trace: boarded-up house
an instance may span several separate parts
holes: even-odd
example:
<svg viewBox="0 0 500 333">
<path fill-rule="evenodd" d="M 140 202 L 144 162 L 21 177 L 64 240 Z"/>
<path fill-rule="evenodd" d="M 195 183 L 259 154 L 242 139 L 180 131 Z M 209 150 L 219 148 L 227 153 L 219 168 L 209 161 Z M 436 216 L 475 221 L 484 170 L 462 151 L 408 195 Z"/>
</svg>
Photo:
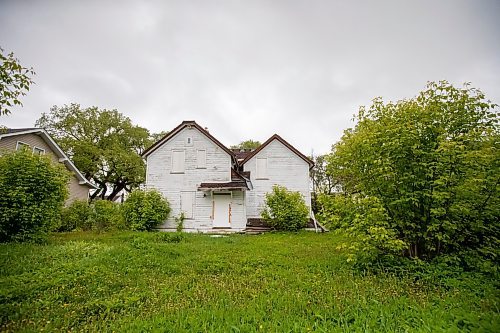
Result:
<svg viewBox="0 0 500 333">
<path fill-rule="evenodd" d="M 285 186 L 290 190 L 301 192 L 308 207 L 311 208 L 311 200 L 309 182 L 309 171 L 314 163 L 279 136 L 275 134 L 255 151 L 235 152 L 227 148 L 206 130 L 193 121 L 184 121 L 142 154 L 147 160 L 146 187 L 159 190 L 170 203 L 172 210 L 171 217 L 159 228 L 175 230 L 176 224 L 175 218 L 183 212 L 185 219 L 183 224 L 185 231 L 206 232 L 238 232 L 247 229 L 247 225 L 260 218 L 260 212 L 264 205 L 265 193 L 270 192 L 274 184 Z"/>
<path fill-rule="evenodd" d="M 97 188 L 87 180 L 45 130 L 40 128 L 23 128 L 21 129 L 0 129 L 0 154 L 4 151 L 10 151 L 22 149 L 29 149 L 35 154 L 45 154 L 51 157 L 54 163 L 62 163 L 70 171 L 72 175 L 68 184 L 69 194 L 66 205 L 76 200 L 87 200 L 91 189 Z"/>
</svg>

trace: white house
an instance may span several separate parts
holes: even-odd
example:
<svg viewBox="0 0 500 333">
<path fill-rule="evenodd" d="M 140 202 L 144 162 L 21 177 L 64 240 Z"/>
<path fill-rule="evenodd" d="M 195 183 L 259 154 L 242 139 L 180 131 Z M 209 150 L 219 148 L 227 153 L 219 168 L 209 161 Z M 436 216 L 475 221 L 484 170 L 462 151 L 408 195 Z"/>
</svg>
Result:
<svg viewBox="0 0 500 333">
<path fill-rule="evenodd" d="M 184 121 L 143 153 L 147 163 L 146 180 L 146 188 L 158 189 L 170 203 L 172 210 L 171 216 L 159 229 L 176 229 L 176 219 L 183 211 L 185 218 L 183 225 L 185 231 L 202 232 L 239 232 L 260 224 L 260 212 L 264 204 L 265 194 L 271 191 L 273 185 L 277 184 L 302 193 L 307 205 L 311 208 L 311 200 L 309 184 L 309 171 L 313 166 L 313 162 L 279 136 L 275 134 L 254 151 L 233 151 L 224 146 L 206 130 L 193 121 Z"/>
</svg>

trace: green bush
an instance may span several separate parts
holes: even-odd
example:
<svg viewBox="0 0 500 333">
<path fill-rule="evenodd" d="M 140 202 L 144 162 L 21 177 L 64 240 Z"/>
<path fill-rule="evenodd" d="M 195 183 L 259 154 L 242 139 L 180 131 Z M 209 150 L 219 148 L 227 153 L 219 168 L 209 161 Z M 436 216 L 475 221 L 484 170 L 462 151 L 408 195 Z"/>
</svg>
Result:
<svg viewBox="0 0 500 333">
<path fill-rule="evenodd" d="M 72 202 L 69 206 L 63 208 L 61 216 L 61 223 L 57 229 L 58 231 L 64 232 L 71 231 L 78 229 L 85 230 L 91 230 L 93 225 L 94 217 L 94 211 L 90 205 L 85 201 L 81 200 L 77 200 Z"/>
<path fill-rule="evenodd" d="M 119 204 L 109 201 L 103 200 L 99 200 L 89 204 L 84 201 L 75 201 L 63 209 L 61 216 L 61 223 L 57 230 L 58 231 L 89 230 L 106 231 L 116 229 L 120 230 L 126 228 Z"/>
<path fill-rule="evenodd" d="M 375 197 L 334 195 L 319 195 L 319 201 L 321 208 L 320 214 L 318 214 L 320 221 L 324 221 L 339 231 L 348 235 L 350 241 L 341 243 L 339 247 L 347 252 L 348 256 L 348 261 L 364 264 L 371 263 L 384 256 L 393 256 L 402 252 L 406 245 L 402 240 L 398 239 L 397 235 L 390 222 L 391 221 L 379 199 Z"/>
<path fill-rule="evenodd" d="M 115 229 L 124 229 L 126 228 L 122 214 L 120 204 L 105 200 L 99 200 L 92 203 L 93 215 L 93 228 L 99 231 L 103 231 Z"/>
<path fill-rule="evenodd" d="M 68 193 L 67 187 L 69 175 L 64 166 L 51 162 L 50 157 L 33 154 L 27 150 L 14 152 L 3 154 L 0 158 L 0 241 L 34 241 L 43 239 L 58 223 L 63 205 Z"/>
<path fill-rule="evenodd" d="M 296 231 L 306 227 L 309 217 L 309 209 L 306 205 L 300 192 L 289 191 L 285 187 L 276 185 L 273 188 L 271 193 L 266 193 L 265 206 L 261 214 L 262 217 L 274 230 Z"/>
<path fill-rule="evenodd" d="M 171 210 L 168 201 L 163 197 L 161 193 L 155 190 L 134 190 L 123 204 L 123 214 L 127 227 L 132 230 L 145 231 L 145 230 L 149 231 L 165 221 L 168 217 Z"/>
<path fill-rule="evenodd" d="M 498 262 L 500 255 L 500 188 L 499 184 L 500 164 L 499 144 L 500 140 L 500 114 L 496 105 L 487 100 L 482 92 L 467 85 L 457 89 L 447 82 L 429 82 L 427 88 L 416 97 L 395 102 L 385 102 L 380 98 L 374 99 L 371 106 L 359 108 L 354 128 L 346 130 L 340 141 L 332 147 L 332 152 L 327 158 L 327 174 L 339 180 L 344 193 L 377 198 L 390 218 L 391 228 L 400 240 L 407 245 L 401 255 L 428 261 L 443 255 L 453 255 L 469 250 L 481 255 L 485 260 Z"/>
</svg>

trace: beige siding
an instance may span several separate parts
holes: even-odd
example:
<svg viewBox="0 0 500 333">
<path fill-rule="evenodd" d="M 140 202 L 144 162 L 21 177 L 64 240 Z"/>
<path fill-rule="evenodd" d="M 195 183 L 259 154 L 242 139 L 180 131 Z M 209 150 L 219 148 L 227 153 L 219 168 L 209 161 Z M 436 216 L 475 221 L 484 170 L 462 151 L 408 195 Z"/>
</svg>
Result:
<svg viewBox="0 0 500 333">
<path fill-rule="evenodd" d="M 79 180 L 75 177 L 77 176 L 72 175 L 68 185 L 69 192 L 69 196 L 67 200 L 66 199 L 66 204 L 70 204 L 72 202 L 76 200 L 88 200 L 89 188 L 88 186 L 82 185 L 79 184 Z"/>
<path fill-rule="evenodd" d="M 18 135 L 6 137 L 0 139 L 0 150 L 16 150 L 17 142 L 19 141 L 28 144 L 31 148 L 36 147 L 44 149 L 46 154 L 51 157 L 54 161 L 58 161 L 58 157 L 54 153 L 52 150 L 40 136 L 36 134 L 22 134 Z"/>
<path fill-rule="evenodd" d="M 55 154 L 47 143 L 40 136 L 36 134 L 31 133 L 29 134 L 23 134 L 6 137 L 0 139 L 0 151 L 9 151 L 16 150 L 17 142 L 22 142 L 29 145 L 31 150 L 35 147 L 41 148 L 45 150 L 45 154 L 51 157 L 54 162 L 59 162 L 59 157 Z M 85 185 L 80 185 L 78 179 L 73 173 L 68 184 L 69 194 L 66 204 L 68 204 L 76 200 L 87 200 L 88 198 L 89 187 Z"/>
</svg>

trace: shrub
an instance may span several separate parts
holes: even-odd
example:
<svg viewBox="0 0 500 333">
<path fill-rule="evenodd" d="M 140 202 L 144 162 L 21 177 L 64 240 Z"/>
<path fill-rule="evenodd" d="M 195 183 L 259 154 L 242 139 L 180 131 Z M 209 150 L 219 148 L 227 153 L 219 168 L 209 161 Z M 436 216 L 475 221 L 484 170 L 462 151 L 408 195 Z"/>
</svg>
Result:
<svg viewBox="0 0 500 333">
<path fill-rule="evenodd" d="M 103 200 L 99 200 L 90 204 L 84 201 L 75 201 L 63 209 L 61 216 L 61 223 L 57 230 L 57 231 L 90 230 L 105 231 L 115 229 L 124 229 L 126 228 L 119 204 L 109 201 Z"/>
<path fill-rule="evenodd" d="M 22 241 L 43 239 L 58 223 L 63 205 L 68 193 L 67 186 L 69 175 L 67 171 L 62 165 L 54 164 L 49 157 L 33 154 L 29 151 L 24 150 L 0 155 L 0 241 Z"/>
<path fill-rule="evenodd" d="M 126 229 L 123 216 L 121 212 L 120 204 L 105 200 L 99 200 L 92 203 L 93 217 L 93 229 L 100 231 L 103 231 L 115 229 Z"/>
<path fill-rule="evenodd" d="M 393 256 L 402 252 L 406 245 L 403 241 L 398 239 L 397 235 L 390 222 L 391 221 L 379 199 L 374 197 L 358 196 L 328 195 L 322 195 L 319 200 L 321 204 L 322 209 L 319 215 L 321 221 L 326 221 L 343 233 L 349 235 L 349 242 L 343 243 L 338 247 L 348 251 L 348 261 L 365 264 L 374 262 L 384 256 Z"/>
<path fill-rule="evenodd" d="M 340 141 L 332 147 L 332 152 L 327 158 L 327 173 L 340 181 L 343 191 L 350 194 L 361 194 L 368 197 L 377 197 L 389 216 L 391 225 L 400 240 L 408 244 L 402 255 L 429 261 L 441 255 L 456 254 L 465 250 L 475 251 L 488 260 L 498 260 L 500 256 L 500 188 L 499 184 L 500 164 L 499 144 L 500 140 L 500 114 L 496 105 L 487 100 L 482 92 L 467 85 L 457 89 L 447 82 L 443 81 L 438 83 L 432 82 L 415 98 L 386 103 L 380 98 L 374 99 L 370 107 L 361 107 L 356 117 L 356 124 L 354 128 L 346 130 Z"/>
<path fill-rule="evenodd" d="M 91 230 L 93 225 L 94 217 L 94 211 L 90 205 L 85 201 L 76 200 L 72 202 L 69 206 L 63 208 L 61 216 L 61 223 L 57 229 L 57 230 L 62 232 L 67 231 L 72 231 L 76 229 L 87 230 Z"/>
<path fill-rule="evenodd" d="M 133 230 L 143 231 L 145 230 L 149 231 L 163 222 L 168 218 L 171 210 L 168 202 L 157 190 L 134 190 L 123 204 L 123 214 L 127 227 Z"/>
<path fill-rule="evenodd" d="M 272 188 L 272 192 L 266 194 L 265 206 L 261 214 L 262 218 L 275 230 L 296 231 L 305 227 L 306 227 L 309 216 L 309 209 L 306 205 L 300 192 L 289 191 L 285 187 L 276 185 Z"/>
</svg>

